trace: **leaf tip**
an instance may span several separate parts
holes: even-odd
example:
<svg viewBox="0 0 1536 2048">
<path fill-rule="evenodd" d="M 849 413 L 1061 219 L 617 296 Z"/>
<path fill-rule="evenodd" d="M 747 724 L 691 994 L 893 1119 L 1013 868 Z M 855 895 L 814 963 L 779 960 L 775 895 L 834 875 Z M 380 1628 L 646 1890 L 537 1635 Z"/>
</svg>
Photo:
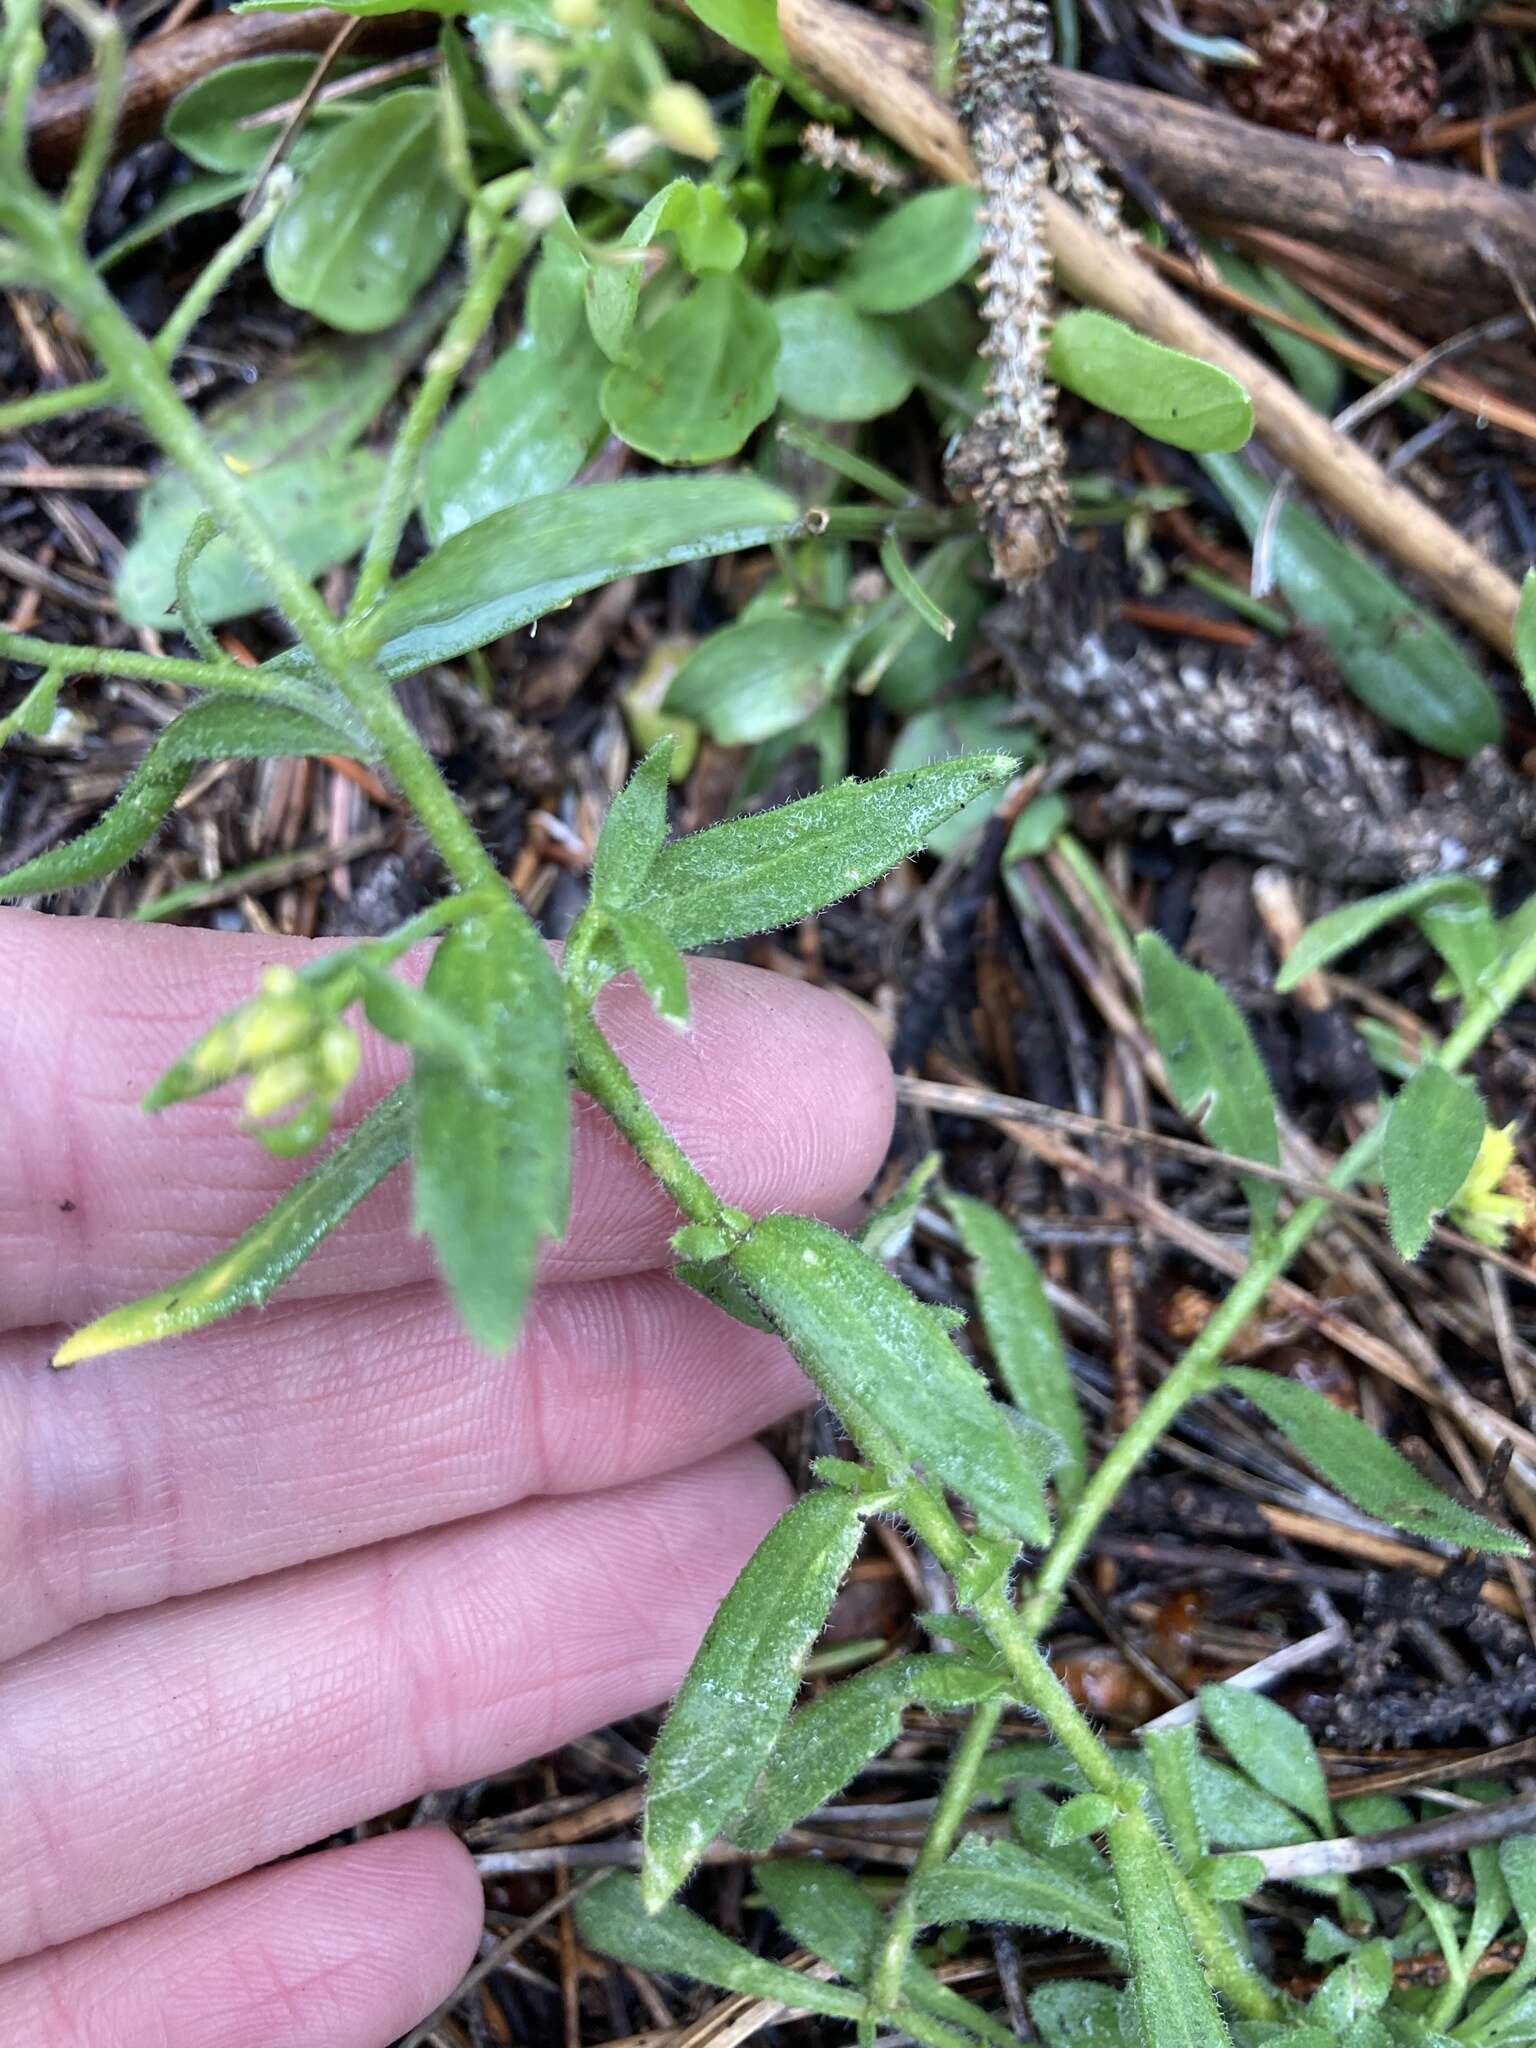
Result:
<svg viewBox="0 0 1536 2048">
<path fill-rule="evenodd" d="M 122 1348 L 127 1348 L 127 1340 L 112 1328 L 114 1317 L 108 1316 L 98 1319 L 65 1339 L 52 1354 L 50 1364 L 55 1370 L 61 1370 Z"/>
</svg>

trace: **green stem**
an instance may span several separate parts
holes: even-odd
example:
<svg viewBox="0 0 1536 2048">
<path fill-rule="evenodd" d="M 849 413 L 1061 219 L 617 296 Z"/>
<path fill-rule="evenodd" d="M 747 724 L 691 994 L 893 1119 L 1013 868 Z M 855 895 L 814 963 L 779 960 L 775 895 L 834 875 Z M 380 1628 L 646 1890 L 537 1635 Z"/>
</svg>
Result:
<svg viewBox="0 0 1536 2048">
<path fill-rule="evenodd" d="M 631 1074 L 595 1022 L 574 1004 L 569 1006 L 568 1025 L 576 1085 L 597 1102 L 686 1217 L 694 1223 L 716 1224 L 723 1220 L 726 1208 L 645 1100 Z"/>
<path fill-rule="evenodd" d="M 53 391 L 43 392 L 0 406 L 0 434 L 18 433 L 60 417 L 82 414 L 108 403 L 115 393 L 111 378 L 100 377 Z"/>
<path fill-rule="evenodd" d="M 176 657 L 152 656 L 138 651 L 69 646 L 0 630 L 0 658 L 42 667 L 60 666 L 66 675 L 126 678 L 209 690 L 234 689 L 246 695 L 279 694 L 271 685 L 277 679 L 233 662 L 209 662 Z M 293 699 L 304 708 L 313 710 L 316 702 L 311 694 Z"/>
<path fill-rule="evenodd" d="M 934 1814 L 915 1863 L 889 1920 L 871 1987 L 871 1997 L 879 2010 L 890 2012 L 898 2006 L 904 1976 L 918 1928 L 918 1897 L 920 1885 L 945 1862 L 972 1804 L 977 1777 L 1004 1710 L 1004 1702 L 988 1703 L 975 1708 L 953 1759 Z"/>
<path fill-rule="evenodd" d="M 56 214 L 35 187 L 5 194 L 4 208 L 44 270 L 46 283 L 73 315 L 115 387 L 132 404 L 164 452 L 183 470 L 263 581 L 326 677 L 363 719 L 385 763 L 461 888 L 496 879 L 496 870 L 387 684 L 363 661 L 310 584 L 251 507 L 243 485 L 207 442 L 194 415 L 175 392 L 154 345 L 132 325 L 77 244 L 59 236 Z"/>
<path fill-rule="evenodd" d="M 184 345 L 207 308 L 247 257 L 260 245 L 273 224 L 291 186 L 293 175 L 281 166 L 268 180 L 258 207 L 206 264 L 153 338 L 153 349 L 161 361 L 168 366 Z"/>
<path fill-rule="evenodd" d="M 1267 1985 L 1236 1947 L 1216 1907 L 1196 1893 L 1150 1822 L 1142 1806 L 1143 1790 L 1139 1782 L 1121 1771 L 1061 1682 L 1001 1586 L 995 1586 L 976 1600 L 972 1610 L 1007 1663 L 1016 1697 L 1040 1716 L 1057 1742 L 1078 1767 L 1090 1789 L 1111 1798 L 1123 1814 L 1126 1826 L 1144 1830 L 1163 1860 L 1183 1918 L 1200 1953 L 1210 1982 L 1245 2019 L 1272 2020 L 1279 2016 L 1279 2005 Z"/>
<path fill-rule="evenodd" d="M 390 454 L 373 528 L 348 613 L 349 623 L 360 618 L 374 605 L 387 583 L 414 500 L 421 457 L 454 386 L 478 344 L 513 276 L 528 254 L 533 236 L 519 224 L 504 226 L 488 246 L 483 263 L 477 267 L 441 341 L 434 350 Z"/>
</svg>

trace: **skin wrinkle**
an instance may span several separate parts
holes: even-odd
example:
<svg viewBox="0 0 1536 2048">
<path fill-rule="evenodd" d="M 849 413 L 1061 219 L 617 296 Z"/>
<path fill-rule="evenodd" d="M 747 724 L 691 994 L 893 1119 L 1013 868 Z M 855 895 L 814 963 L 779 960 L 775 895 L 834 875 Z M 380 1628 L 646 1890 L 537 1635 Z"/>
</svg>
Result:
<svg viewBox="0 0 1536 2048">
<path fill-rule="evenodd" d="M 267 1311 L 261 1319 L 60 1376 L 48 1369 L 40 1345 L 19 1361 L 16 1340 L 0 1340 L 0 1497 L 26 1503 L 0 1553 L 0 1578 L 16 1589 L 0 1624 L 0 1649 L 14 1653 L 61 1628 L 454 1518 L 486 1512 L 538 1492 L 570 1493 L 642 1478 L 718 1448 L 789 1413 L 810 1396 L 806 1384 L 775 1340 L 740 1327 L 668 1278 L 654 1274 L 594 1287 L 549 1287 L 537 1299 L 523 1352 L 505 1365 L 476 1355 L 433 1288 L 415 1287 L 384 1298 L 384 1341 L 376 1342 L 380 1298 Z M 119 1498 L 110 1472 L 91 1480 L 83 1513 L 72 1517 L 75 1470 L 99 1473 L 107 1448 L 128 1473 L 152 1460 L 160 1474 L 152 1500 L 121 1496 L 132 1517 L 113 1522 L 89 1497 Z M 532 1437 L 540 1404 L 551 1413 L 542 1453 Z M 18 1428 L 6 1419 L 5 1398 L 20 1402 Z"/>
<path fill-rule="evenodd" d="M 226 1884 L 199 1899 L 150 1914 L 126 1930 L 89 1938 L 0 1971 L 0 2010 L 18 2026 L 18 2038 L 46 2040 L 55 2048 L 171 2048 L 194 2040 L 203 2048 L 377 2048 L 438 2002 L 472 1959 L 481 1922 L 481 1894 L 469 1858 L 442 1830 L 424 1829 L 367 1840 Z M 394 1938 L 409 1927 L 412 1940 Z"/>
<path fill-rule="evenodd" d="M 0 1837 L 23 1851 L 0 1869 L 0 1950 L 6 1957 L 157 1905 L 240 1872 L 427 1791 L 403 1719 L 409 1677 L 373 1622 L 380 1561 L 401 1575 L 392 1592 L 401 1626 L 417 1629 L 416 1717 L 432 1712 L 435 1740 L 430 1759 L 438 1784 L 465 1782 L 654 1702 L 676 1684 L 717 1598 L 788 1497 L 785 1478 L 767 1454 L 752 1446 L 632 1489 L 523 1506 L 335 1560 L 89 1627 L 14 1662 L 1 1676 Z M 14 1823 L 25 1780 L 36 1803 L 46 1786 L 54 1837 L 90 1847 L 86 1861 L 36 1853 L 34 1835 Z M 59 1700 L 70 1701 L 72 1742 L 60 1753 L 57 1730 Z"/>
</svg>

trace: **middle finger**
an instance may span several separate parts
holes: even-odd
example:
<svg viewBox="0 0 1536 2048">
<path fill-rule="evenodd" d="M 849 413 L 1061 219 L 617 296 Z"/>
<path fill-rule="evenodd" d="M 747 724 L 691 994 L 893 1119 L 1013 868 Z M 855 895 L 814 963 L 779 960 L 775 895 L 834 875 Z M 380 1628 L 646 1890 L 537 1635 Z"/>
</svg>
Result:
<svg viewBox="0 0 1536 2048">
<path fill-rule="evenodd" d="M 538 1291 L 519 1348 L 508 1360 L 489 1359 L 466 1339 L 436 1284 L 271 1309 L 203 1334 L 59 1374 L 46 1364 L 52 1332 L 0 1339 L 0 1586 L 0 1659 L 94 1618 L 217 1586 L 527 1498 L 618 1485 L 687 1463 L 757 1431 L 807 1399 L 808 1388 L 777 1339 L 738 1325 L 666 1275 L 654 1274 Z"/>
</svg>

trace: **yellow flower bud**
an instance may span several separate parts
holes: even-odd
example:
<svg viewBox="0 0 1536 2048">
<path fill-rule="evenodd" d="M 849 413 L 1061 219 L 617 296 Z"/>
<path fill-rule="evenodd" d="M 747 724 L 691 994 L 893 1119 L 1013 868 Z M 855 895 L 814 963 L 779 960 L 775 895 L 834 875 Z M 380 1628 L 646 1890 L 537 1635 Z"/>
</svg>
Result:
<svg viewBox="0 0 1536 2048">
<path fill-rule="evenodd" d="M 588 33 L 597 27 L 601 17 L 600 0 L 552 0 L 551 15 L 559 26 L 574 35 Z"/>
<path fill-rule="evenodd" d="M 337 1022 L 327 1027 L 321 1034 L 316 1050 L 316 1062 L 322 1082 L 320 1091 L 327 1100 L 333 1101 L 339 1098 L 357 1074 L 361 1059 L 361 1045 L 356 1031 L 345 1023 Z"/>
<path fill-rule="evenodd" d="M 290 1106 L 313 1092 L 316 1078 L 314 1062 L 309 1058 L 298 1055 L 273 1061 L 263 1067 L 249 1080 L 244 1099 L 245 1113 L 253 1120 L 264 1119 Z"/>
<path fill-rule="evenodd" d="M 654 90 L 648 99 L 646 113 L 648 122 L 663 142 L 677 153 L 711 162 L 720 152 L 720 139 L 709 104 L 697 89 L 685 83 L 674 81 Z"/>
</svg>

